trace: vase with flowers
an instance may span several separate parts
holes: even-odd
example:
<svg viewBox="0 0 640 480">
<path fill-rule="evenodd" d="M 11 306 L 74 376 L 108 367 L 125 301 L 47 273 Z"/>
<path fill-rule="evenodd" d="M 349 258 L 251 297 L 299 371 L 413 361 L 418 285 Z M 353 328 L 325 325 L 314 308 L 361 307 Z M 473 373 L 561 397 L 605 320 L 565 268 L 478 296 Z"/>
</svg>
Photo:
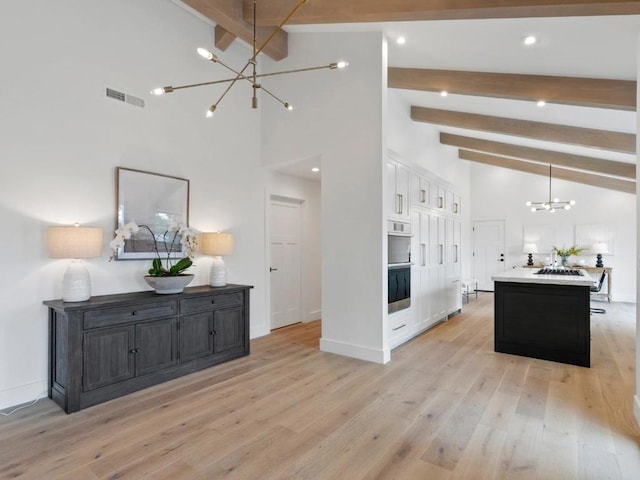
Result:
<svg viewBox="0 0 640 480">
<path fill-rule="evenodd" d="M 133 220 L 115 230 L 115 236 L 110 244 L 112 251 L 111 261 L 116 257 L 118 250 L 124 247 L 126 241 L 131 239 L 141 228 L 149 233 L 152 240 L 155 257 L 149 270 L 144 279 L 158 294 L 166 294 L 181 293 L 184 289 L 193 279 L 195 275 L 183 273 L 193 264 L 192 259 L 197 246 L 196 237 L 190 229 L 183 225 L 173 223 L 161 234 L 156 234 L 148 225 L 139 225 Z M 184 256 L 176 261 L 172 258 L 175 254 L 183 251 Z M 158 244 L 159 239 L 165 251 L 161 251 Z"/>
<path fill-rule="evenodd" d="M 568 260 L 570 256 L 579 255 L 585 249 L 581 248 L 577 248 L 577 244 L 565 249 L 564 244 L 562 248 L 558 248 L 553 245 L 553 250 L 561 259 L 561 264 L 564 268 L 568 266 Z"/>
</svg>

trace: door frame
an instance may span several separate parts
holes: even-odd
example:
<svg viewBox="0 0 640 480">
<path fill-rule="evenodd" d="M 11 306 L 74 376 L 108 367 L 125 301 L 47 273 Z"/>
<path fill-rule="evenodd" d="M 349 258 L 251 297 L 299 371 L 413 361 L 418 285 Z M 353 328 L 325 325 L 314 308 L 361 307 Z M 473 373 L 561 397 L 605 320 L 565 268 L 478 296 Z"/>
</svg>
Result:
<svg viewBox="0 0 640 480">
<path fill-rule="evenodd" d="M 306 230 L 305 219 L 305 200 L 300 198 L 290 197 L 280 195 L 266 192 L 265 211 L 265 256 L 266 260 L 265 271 L 265 330 L 264 335 L 269 334 L 272 329 L 271 306 L 271 276 L 269 270 L 271 262 L 271 236 L 272 202 L 275 201 L 299 205 L 300 211 L 299 239 L 300 245 L 300 305 L 301 323 L 308 322 L 307 313 L 306 284 L 304 275 L 303 260 L 305 253 L 305 247 L 304 234 Z"/>
<path fill-rule="evenodd" d="M 471 220 L 471 229 L 472 261 L 472 274 L 473 278 L 477 278 L 475 268 L 475 256 L 476 248 L 475 229 L 476 223 L 485 222 L 502 223 L 502 251 L 505 252 L 506 246 L 506 219 L 485 219 L 483 220 Z M 503 271 L 506 271 L 506 253 L 504 259 Z"/>
</svg>

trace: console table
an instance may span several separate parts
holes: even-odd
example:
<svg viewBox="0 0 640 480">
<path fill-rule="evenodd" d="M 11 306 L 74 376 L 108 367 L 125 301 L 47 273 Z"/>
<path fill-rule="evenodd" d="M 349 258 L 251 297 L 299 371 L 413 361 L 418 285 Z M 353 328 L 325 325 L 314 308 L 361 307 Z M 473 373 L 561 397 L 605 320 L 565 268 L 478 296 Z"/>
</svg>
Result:
<svg viewBox="0 0 640 480">
<path fill-rule="evenodd" d="M 49 308 L 49 397 L 69 413 L 242 356 L 250 354 L 249 329 L 249 286 L 231 284 L 224 287 L 199 286 L 186 288 L 182 294 L 160 295 L 150 291 L 92 297 L 86 302 L 66 302 L 55 300 L 42 302 Z"/>
<path fill-rule="evenodd" d="M 594 281 L 598 282 L 603 270 L 607 275 L 607 289 L 606 293 L 592 293 L 591 295 L 594 297 L 606 298 L 610 304 L 612 300 L 612 267 L 599 267 L 591 266 L 573 265 L 572 268 L 576 268 L 584 270 L 591 274 L 595 274 Z M 539 269 L 545 267 L 542 265 L 523 265 L 524 268 L 534 268 Z"/>
</svg>

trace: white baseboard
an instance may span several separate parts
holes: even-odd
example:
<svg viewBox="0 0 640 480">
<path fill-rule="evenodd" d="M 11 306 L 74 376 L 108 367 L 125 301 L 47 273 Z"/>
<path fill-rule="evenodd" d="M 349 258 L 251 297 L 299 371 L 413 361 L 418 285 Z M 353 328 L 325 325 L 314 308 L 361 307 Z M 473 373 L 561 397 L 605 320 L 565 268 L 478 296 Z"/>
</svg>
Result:
<svg viewBox="0 0 640 480">
<path fill-rule="evenodd" d="M 320 349 L 321 351 L 359 359 L 376 363 L 385 364 L 389 362 L 391 357 L 389 348 L 381 349 L 376 349 L 359 345 L 352 344 L 324 338 L 320 338 Z"/>
<path fill-rule="evenodd" d="M 638 425 L 639 427 L 640 425 L 640 399 L 637 394 L 634 397 L 634 402 L 633 409 L 635 418 Z"/>
<path fill-rule="evenodd" d="M 307 315 L 307 319 L 306 322 L 309 322 L 321 319 L 321 310 L 316 310 L 312 311 L 309 311 Z"/>
<path fill-rule="evenodd" d="M 270 332 L 269 326 L 265 325 L 261 325 L 259 326 L 251 327 L 250 330 L 250 339 L 252 339 L 264 336 L 269 334 Z"/>
<path fill-rule="evenodd" d="M 31 402 L 37 398 L 41 397 L 48 392 L 48 384 L 47 380 L 42 380 L 14 387 L 0 391 L 0 410 L 10 409 L 13 407 Z"/>
</svg>

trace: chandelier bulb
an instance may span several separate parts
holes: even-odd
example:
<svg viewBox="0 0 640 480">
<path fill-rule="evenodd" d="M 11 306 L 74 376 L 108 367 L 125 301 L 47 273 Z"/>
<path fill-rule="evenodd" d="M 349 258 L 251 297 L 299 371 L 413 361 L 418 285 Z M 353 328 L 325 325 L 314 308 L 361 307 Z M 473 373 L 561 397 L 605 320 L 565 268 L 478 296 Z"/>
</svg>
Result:
<svg viewBox="0 0 640 480">
<path fill-rule="evenodd" d="M 559 197 L 558 199 L 557 197 L 553 199 L 553 202 L 556 203 L 560 202 Z"/>
<path fill-rule="evenodd" d="M 570 210 L 571 208 L 571 206 L 569 205 L 565 205 L 564 208 L 566 210 Z"/>
<path fill-rule="evenodd" d="M 348 62 L 344 61 L 338 61 L 336 65 L 338 69 L 342 69 L 347 67 L 349 64 Z"/>
<path fill-rule="evenodd" d="M 575 200 L 572 200 L 569 202 L 571 206 L 574 206 L 576 204 Z"/>
<path fill-rule="evenodd" d="M 213 53 L 206 49 L 201 47 L 197 48 L 197 53 L 204 58 L 208 60 L 216 61 L 217 59 Z"/>
<path fill-rule="evenodd" d="M 548 204 L 544 204 L 543 207 L 544 205 L 544 209 L 549 210 L 551 209 L 551 206 Z"/>
<path fill-rule="evenodd" d="M 164 94 L 165 93 L 165 89 L 160 87 L 153 89 L 150 93 L 154 95 L 160 96 Z"/>
<path fill-rule="evenodd" d="M 538 210 L 534 207 L 532 207 L 531 210 L 531 212 L 535 212 Z"/>
<path fill-rule="evenodd" d="M 284 105 L 285 108 L 290 111 L 293 110 L 293 106 L 287 102 L 285 102 Z"/>
<path fill-rule="evenodd" d="M 206 118 L 211 118 L 213 115 L 216 109 L 217 108 L 215 104 L 213 105 L 212 105 L 206 113 Z"/>
<path fill-rule="evenodd" d="M 526 204 L 526 206 L 531 206 L 532 204 L 532 202 L 531 201 L 527 201 Z"/>
</svg>

